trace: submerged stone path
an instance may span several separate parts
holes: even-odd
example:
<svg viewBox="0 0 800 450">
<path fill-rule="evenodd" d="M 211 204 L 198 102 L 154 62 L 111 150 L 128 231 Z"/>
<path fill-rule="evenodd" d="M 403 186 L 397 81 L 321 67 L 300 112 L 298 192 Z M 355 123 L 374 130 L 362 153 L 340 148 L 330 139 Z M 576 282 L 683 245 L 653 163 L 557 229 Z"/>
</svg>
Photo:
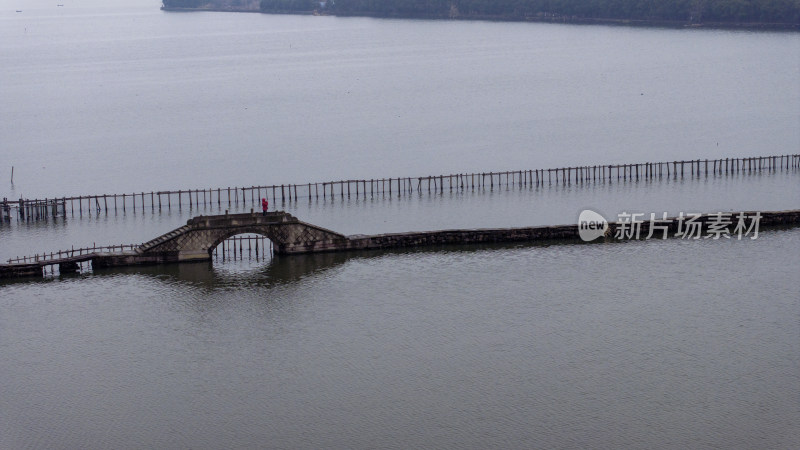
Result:
<svg viewBox="0 0 800 450">
<path fill-rule="evenodd" d="M 90 261 L 93 268 L 171 263 L 210 260 L 214 249 L 225 240 L 236 235 L 250 233 L 266 236 L 273 244 L 275 253 L 280 255 L 325 252 L 400 248 L 459 244 L 591 240 L 586 238 L 588 233 L 601 240 L 616 240 L 679 237 L 686 239 L 757 237 L 760 228 L 800 225 L 800 210 L 699 214 L 668 218 L 650 218 L 633 215 L 614 222 L 590 222 L 568 225 L 483 229 L 463 229 L 347 236 L 300 220 L 286 212 L 231 214 L 193 217 L 187 224 L 140 245 L 128 245 L 72 250 L 9 260 L 8 264 L 0 264 L 0 278 L 11 278 L 40 275 L 49 266 L 58 266 L 60 274 L 78 271 L 80 263 Z"/>
</svg>

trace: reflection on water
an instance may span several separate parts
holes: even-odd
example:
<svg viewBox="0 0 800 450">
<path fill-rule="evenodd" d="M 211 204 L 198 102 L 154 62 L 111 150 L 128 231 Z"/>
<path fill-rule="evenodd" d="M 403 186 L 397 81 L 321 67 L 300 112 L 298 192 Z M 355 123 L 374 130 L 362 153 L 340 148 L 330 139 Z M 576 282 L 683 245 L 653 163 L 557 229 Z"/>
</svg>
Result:
<svg viewBox="0 0 800 450">
<path fill-rule="evenodd" d="M 159 279 L 167 279 L 172 282 L 181 283 L 213 291 L 222 288 L 242 285 L 249 288 L 273 286 L 292 283 L 312 274 L 323 271 L 344 263 L 354 255 L 345 253 L 322 253 L 318 254 L 283 256 L 276 255 L 266 260 L 256 261 L 255 258 L 223 261 L 209 261 L 151 266 L 100 269 L 94 272 L 94 276 L 114 276 L 119 274 L 142 275 Z"/>
<path fill-rule="evenodd" d="M 395 255 L 435 254 L 467 254 L 496 251 L 519 248 L 546 248 L 552 246 L 580 246 L 607 245 L 599 241 L 587 243 L 582 242 L 553 240 L 546 243 L 518 243 L 428 246 L 408 249 L 373 250 L 292 255 L 273 255 L 264 259 L 253 256 L 236 259 L 215 258 L 209 261 L 97 269 L 82 275 L 69 274 L 62 276 L 66 279 L 81 277 L 104 277 L 122 275 L 139 275 L 200 288 L 210 291 L 245 285 L 247 289 L 295 283 L 353 261 L 371 261 Z"/>
</svg>

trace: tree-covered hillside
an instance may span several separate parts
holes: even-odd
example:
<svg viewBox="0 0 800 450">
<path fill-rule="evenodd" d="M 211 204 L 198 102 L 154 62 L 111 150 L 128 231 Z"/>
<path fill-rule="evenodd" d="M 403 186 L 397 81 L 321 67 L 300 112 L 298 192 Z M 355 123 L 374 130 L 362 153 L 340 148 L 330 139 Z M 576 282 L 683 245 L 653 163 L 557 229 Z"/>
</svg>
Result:
<svg viewBox="0 0 800 450">
<path fill-rule="evenodd" d="M 602 20 L 632 20 L 661 22 L 666 21 L 690 23 L 718 22 L 727 23 L 800 24 L 800 0 L 327 0 L 260 0 L 260 9 L 264 12 L 298 12 L 324 10 L 329 14 L 386 16 L 472 18 L 567 20 L 593 19 Z M 236 9 L 238 3 L 252 5 L 257 0 L 162 0 L 166 8 L 211 8 Z"/>
<path fill-rule="evenodd" d="M 423 15 L 449 17 L 492 16 L 514 18 L 555 17 L 599 19 L 644 20 L 658 21 L 794 23 L 800 23 L 800 0 L 336 0 L 333 10 L 339 13 L 395 15 Z"/>
<path fill-rule="evenodd" d="M 259 11 L 259 0 L 162 0 L 163 6 L 167 8 L 205 9 L 227 10 L 240 11 Z"/>
</svg>

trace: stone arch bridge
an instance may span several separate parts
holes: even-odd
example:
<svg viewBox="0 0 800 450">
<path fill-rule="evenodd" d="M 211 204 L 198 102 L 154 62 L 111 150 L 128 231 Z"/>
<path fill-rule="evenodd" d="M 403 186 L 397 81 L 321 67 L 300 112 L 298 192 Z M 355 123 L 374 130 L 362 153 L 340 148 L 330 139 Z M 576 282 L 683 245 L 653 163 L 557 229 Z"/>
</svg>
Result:
<svg viewBox="0 0 800 450">
<path fill-rule="evenodd" d="M 348 237 L 321 227 L 303 222 L 290 214 L 278 211 L 263 215 L 259 213 L 230 214 L 211 216 L 200 216 L 190 219 L 187 224 L 143 244 L 136 249 L 140 259 L 153 259 L 157 262 L 185 261 L 210 259 L 212 250 L 226 239 L 235 235 L 250 233 L 266 236 L 273 243 L 274 251 L 279 254 L 307 253 L 333 250 L 347 245 Z"/>
</svg>

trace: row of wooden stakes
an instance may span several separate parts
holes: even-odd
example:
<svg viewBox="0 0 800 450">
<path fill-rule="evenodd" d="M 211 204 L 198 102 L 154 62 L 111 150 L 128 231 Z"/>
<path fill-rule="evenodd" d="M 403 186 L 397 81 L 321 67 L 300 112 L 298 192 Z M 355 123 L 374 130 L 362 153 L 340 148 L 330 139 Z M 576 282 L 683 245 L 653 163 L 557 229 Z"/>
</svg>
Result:
<svg viewBox="0 0 800 450">
<path fill-rule="evenodd" d="M 797 169 L 800 165 L 800 154 L 756 157 L 713 159 L 613 165 L 601 165 L 558 168 L 442 175 L 432 176 L 330 181 L 326 182 L 168 191 L 156 191 L 126 194 L 109 194 L 12 201 L 4 199 L 0 206 L 4 219 L 10 219 L 12 209 L 18 209 L 20 219 L 32 219 L 69 213 L 73 215 L 101 211 L 152 210 L 176 207 L 222 206 L 259 205 L 262 197 L 274 202 L 297 202 L 301 198 L 316 199 L 364 197 L 379 195 L 405 195 L 415 193 L 439 193 L 456 190 L 492 189 L 504 186 L 534 187 L 620 181 L 652 180 L 665 177 L 678 178 L 747 173 Z M 25 212 L 26 205 L 39 205 L 35 215 Z"/>
<path fill-rule="evenodd" d="M 239 260 L 247 258 L 250 259 L 255 258 L 257 261 L 266 257 L 271 257 L 273 250 L 272 243 L 267 237 L 259 235 L 237 235 L 224 240 L 213 250 L 213 257 L 224 261 L 227 259 Z"/>
</svg>

